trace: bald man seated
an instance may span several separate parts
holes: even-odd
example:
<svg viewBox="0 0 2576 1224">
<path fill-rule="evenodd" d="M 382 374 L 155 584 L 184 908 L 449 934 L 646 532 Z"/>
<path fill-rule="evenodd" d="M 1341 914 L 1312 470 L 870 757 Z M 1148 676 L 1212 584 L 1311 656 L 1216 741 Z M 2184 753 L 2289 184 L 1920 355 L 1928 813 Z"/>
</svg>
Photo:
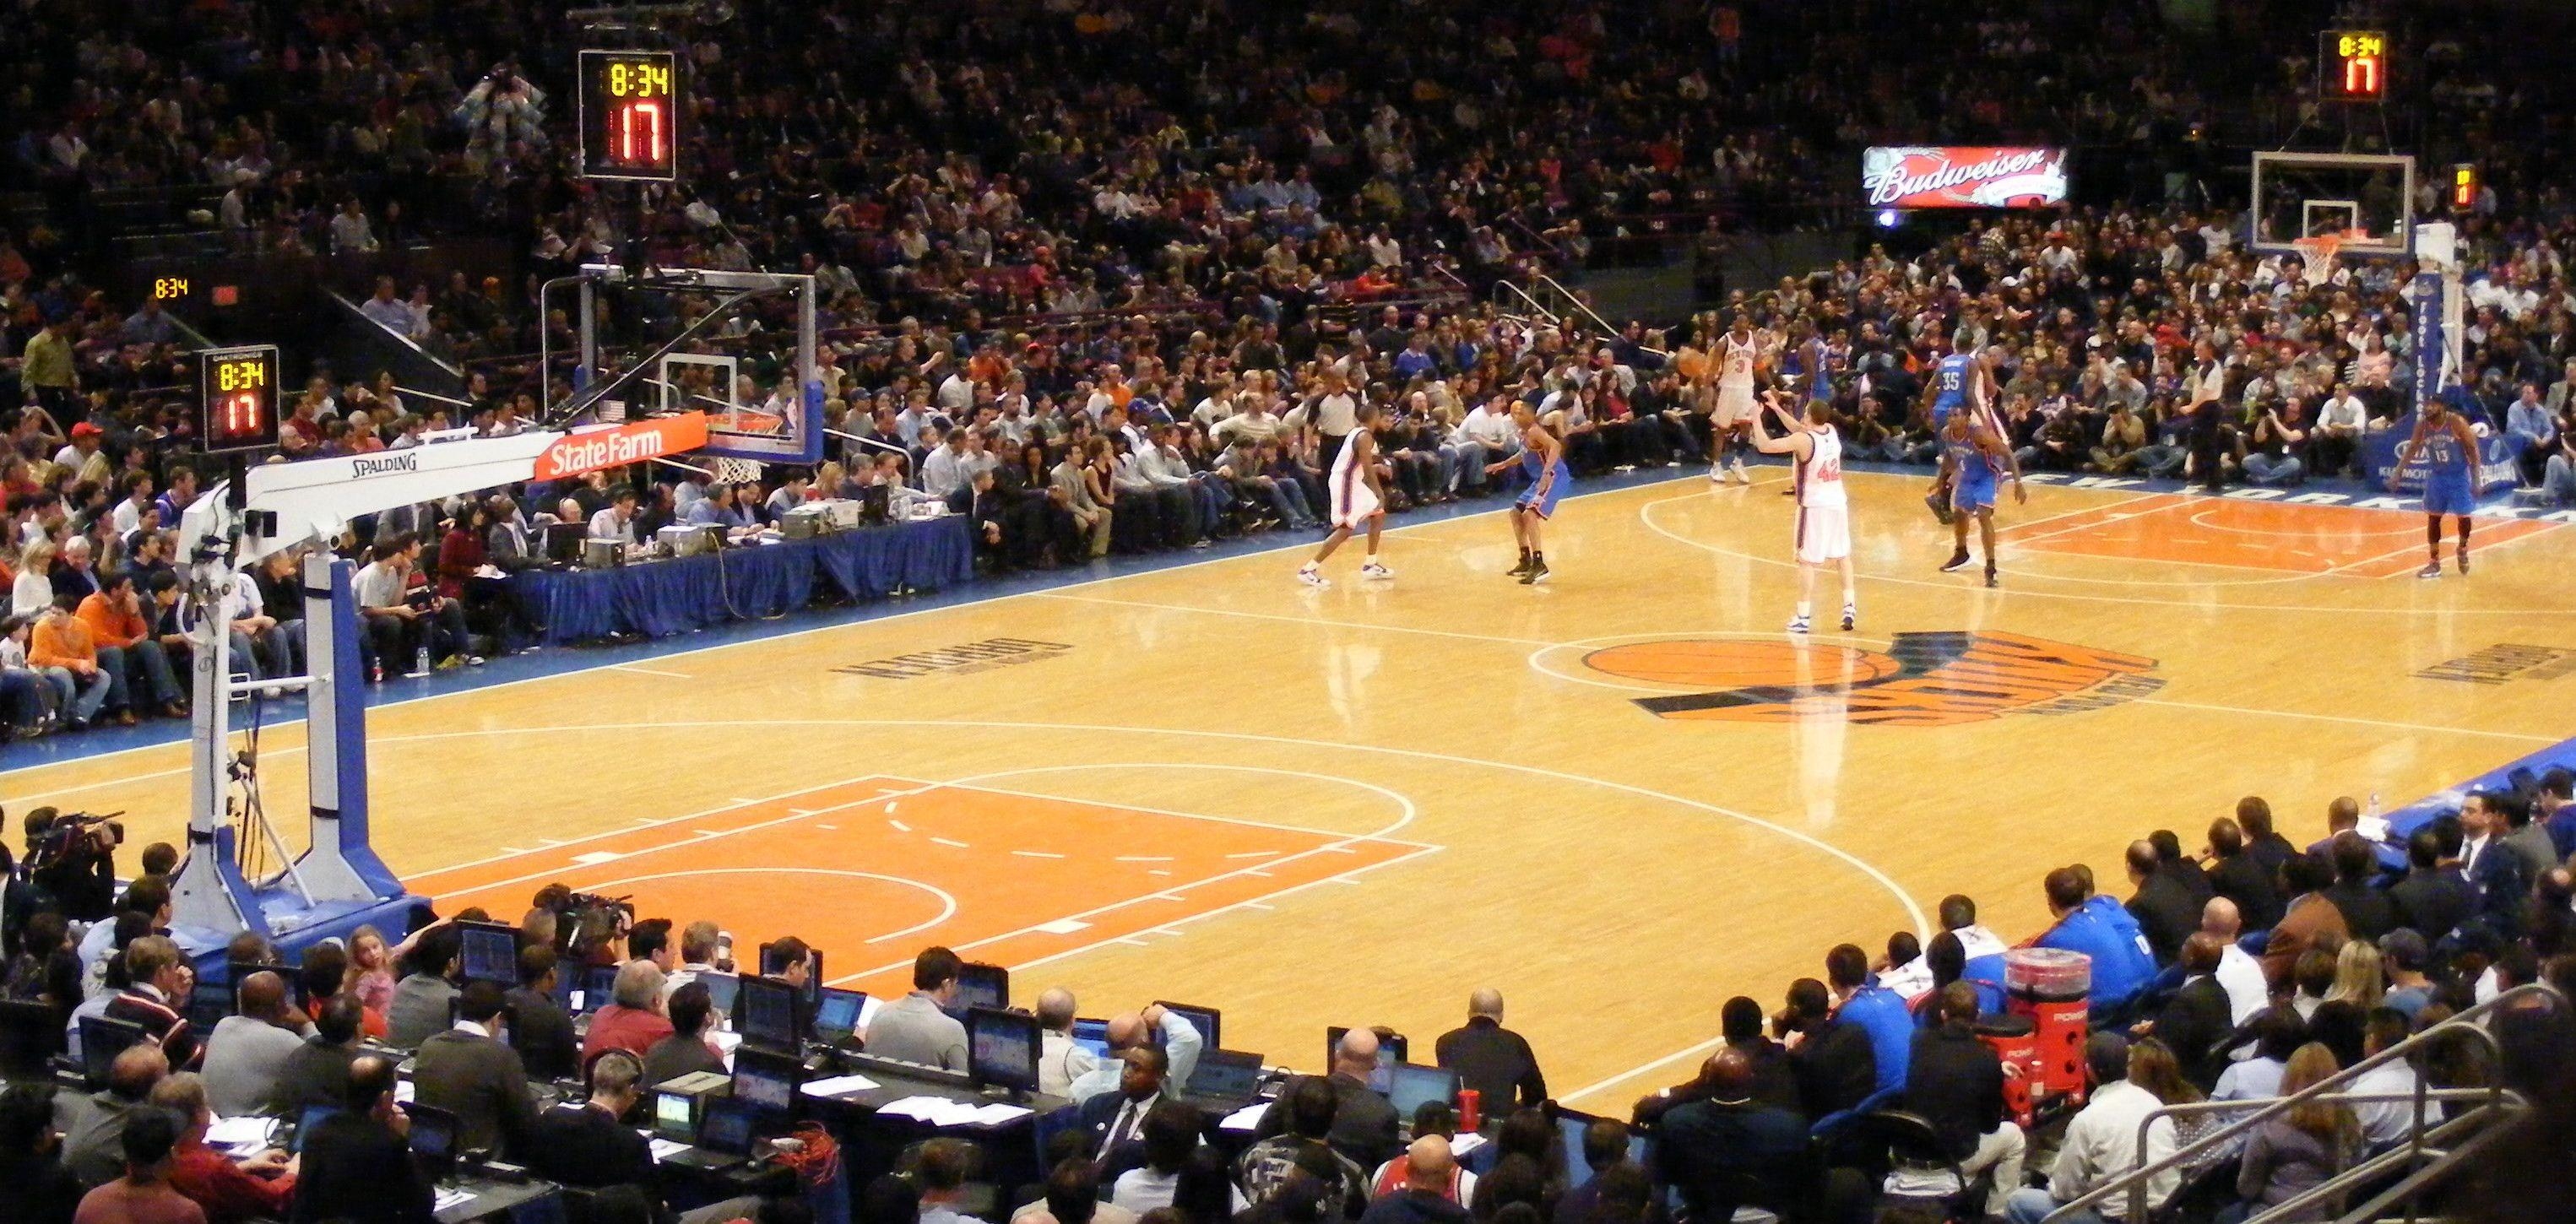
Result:
<svg viewBox="0 0 2576 1224">
<path fill-rule="evenodd" d="M 1394 1105 L 1369 1087 L 1368 1079 L 1377 1066 L 1380 1042 L 1377 1034 L 1367 1027 L 1351 1027 L 1336 1047 L 1332 1069 L 1324 1079 L 1338 1102 L 1326 1140 L 1333 1149 L 1363 1170 L 1374 1168 L 1399 1154 L 1399 1118 Z M 1289 1112 L 1274 1101 L 1256 1128 L 1256 1137 L 1265 1138 L 1287 1133 Z"/>
<path fill-rule="evenodd" d="M 1753 1098 L 1754 1067 L 1744 1051 L 1724 1046 L 1707 1060 L 1701 1071 L 1709 1096 L 1668 1110 L 1661 1118 L 1660 1169 L 1679 1190 L 1694 1219 L 1723 1220 L 1732 1218 L 1746 1177 L 1758 1180 L 1780 1202 L 1762 1204 L 1777 1207 L 1806 1191 L 1807 1124 L 1799 1115 Z"/>
<path fill-rule="evenodd" d="M 1546 1084 L 1530 1044 L 1521 1035 L 1503 1027 L 1504 1000 L 1499 990 L 1488 987 L 1471 992 L 1466 1025 L 1439 1036 L 1435 1048 L 1436 1065 L 1459 1072 L 1462 1088 L 1478 1092 L 1483 1115 L 1500 1118 L 1518 1107 L 1537 1107 L 1547 1099 Z"/>
<path fill-rule="evenodd" d="M 220 1118 L 260 1114 L 275 1099 L 279 1078 L 289 1058 L 302 1046 L 313 1028 L 311 1021 L 290 1003 L 283 979 L 275 972 L 261 971 L 245 976 L 239 990 L 238 1013 L 218 1021 L 207 1041 L 202 1074 L 204 1092 L 210 1109 Z"/>
<path fill-rule="evenodd" d="M 1118 1089 L 1123 1071 L 1121 1056 L 1129 1049 L 1159 1043 L 1167 1064 L 1167 1081 L 1176 1093 L 1185 1089 L 1195 1070 L 1204 1042 L 1195 1025 L 1158 1004 L 1139 1011 L 1113 1015 L 1105 1026 L 1110 1057 L 1097 1060 L 1091 1069 L 1071 1077 L 1065 1095 L 1077 1103 Z M 1044 1074 L 1044 1045 L 1040 1071 Z M 1068 1013 L 1071 1007 L 1068 994 L 1066 1006 Z"/>
<path fill-rule="evenodd" d="M 1447 1197 L 1456 1162 L 1448 1138 L 1429 1134 L 1414 1141 L 1404 1153 L 1409 1176 L 1403 1189 L 1373 1201 L 1361 1217 L 1362 1224 L 1465 1224 L 1470 1218 L 1468 1211 Z"/>
<path fill-rule="evenodd" d="M 1075 1042 L 1071 1035 L 1078 1007 L 1073 992 L 1061 987 L 1049 987 L 1038 996 L 1034 1013 L 1041 1027 L 1041 1048 L 1039 1064 L 1039 1090 L 1048 1095 L 1069 1096 L 1072 1084 L 1095 1069 L 1100 1061 L 1093 1051 Z"/>
</svg>

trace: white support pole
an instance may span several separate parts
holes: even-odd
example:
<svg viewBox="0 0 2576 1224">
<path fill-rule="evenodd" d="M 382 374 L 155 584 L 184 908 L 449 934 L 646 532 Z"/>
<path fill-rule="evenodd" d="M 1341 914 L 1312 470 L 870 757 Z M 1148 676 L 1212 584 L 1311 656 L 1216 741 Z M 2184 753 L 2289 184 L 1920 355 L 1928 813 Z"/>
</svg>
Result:
<svg viewBox="0 0 2576 1224">
<path fill-rule="evenodd" d="M 337 614 L 332 554 L 318 550 L 304 560 L 303 579 L 309 684 L 307 691 L 307 763 L 309 783 L 309 832 L 307 852 L 295 865 L 314 902 L 374 900 L 378 892 L 344 856 L 341 818 L 346 790 L 364 786 L 364 779 L 343 778 L 342 702 L 364 702 L 363 678 L 342 675 L 341 621 Z"/>
<path fill-rule="evenodd" d="M 189 820 L 186 857 L 171 888 L 173 926 L 227 935 L 252 925 L 227 880 L 229 864 L 222 862 L 216 833 L 228 817 L 231 752 L 228 721 L 230 636 L 222 605 L 231 585 L 231 540 L 211 538 L 183 543 L 191 551 L 185 590 L 186 607 L 193 610 L 191 682 L 193 704 Z"/>
</svg>

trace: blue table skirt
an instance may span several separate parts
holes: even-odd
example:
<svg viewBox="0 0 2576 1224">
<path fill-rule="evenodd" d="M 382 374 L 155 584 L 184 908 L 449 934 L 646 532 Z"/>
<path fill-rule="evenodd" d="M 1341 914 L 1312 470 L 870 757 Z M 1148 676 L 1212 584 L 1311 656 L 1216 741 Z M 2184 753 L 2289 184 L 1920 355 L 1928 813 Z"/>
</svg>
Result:
<svg viewBox="0 0 2576 1224">
<path fill-rule="evenodd" d="M 808 605 L 819 581 L 843 600 L 879 599 L 902 587 L 931 591 L 973 578 L 973 536 L 964 516 L 946 517 L 607 569 L 529 570 L 510 576 L 509 591 L 541 626 L 546 644 L 567 644 L 622 633 L 662 638 L 735 620 L 775 616 Z"/>
</svg>

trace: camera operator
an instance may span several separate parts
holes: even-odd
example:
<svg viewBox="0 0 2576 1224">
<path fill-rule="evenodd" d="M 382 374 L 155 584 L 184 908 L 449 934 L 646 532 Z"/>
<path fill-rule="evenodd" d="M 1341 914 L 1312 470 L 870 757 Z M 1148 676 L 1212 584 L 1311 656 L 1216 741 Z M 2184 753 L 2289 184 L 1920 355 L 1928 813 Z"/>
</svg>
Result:
<svg viewBox="0 0 2576 1224">
<path fill-rule="evenodd" d="M 30 810 L 25 821 L 28 878 L 67 918 L 92 923 L 110 916 L 115 902 L 114 850 L 123 842 L 123 826 L 112 819 L 77 813 L 66 815 L 49 806 Z"/>
</svg>

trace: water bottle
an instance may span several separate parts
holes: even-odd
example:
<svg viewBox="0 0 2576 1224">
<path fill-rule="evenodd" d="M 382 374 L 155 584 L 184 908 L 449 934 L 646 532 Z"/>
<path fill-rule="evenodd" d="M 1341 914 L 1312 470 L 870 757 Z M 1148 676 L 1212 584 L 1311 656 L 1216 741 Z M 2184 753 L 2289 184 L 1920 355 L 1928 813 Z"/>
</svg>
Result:
<svg viewBox="0 0 2576 1224">
<path fill-rule="evenodd" d="M 416 649 L 414 675 L 427 675 L 431 669 L 429 649 L 425 642 Z"/>
</svg>

